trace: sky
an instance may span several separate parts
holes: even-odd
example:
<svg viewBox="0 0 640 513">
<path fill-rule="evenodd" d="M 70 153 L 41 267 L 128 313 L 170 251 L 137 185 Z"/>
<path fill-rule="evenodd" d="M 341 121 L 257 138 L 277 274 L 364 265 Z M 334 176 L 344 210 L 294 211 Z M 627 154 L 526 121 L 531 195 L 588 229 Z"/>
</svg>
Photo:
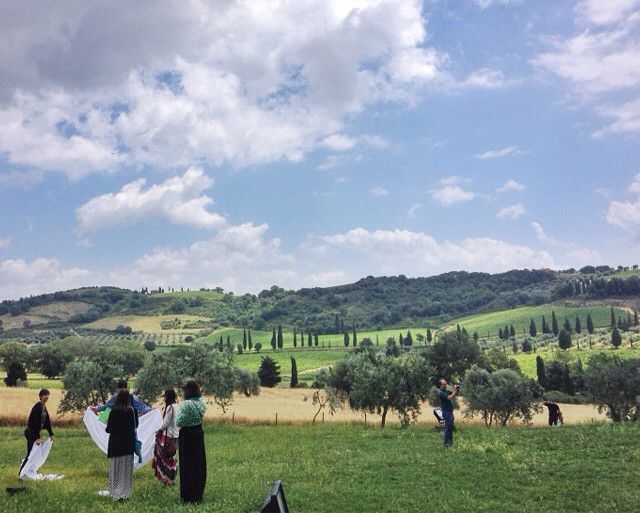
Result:
<svg viewBox="0 0 640 513">
<path fill-rule="evenodd" d="M 88 0 L 49 2 L 0 0 L 0 300 L 88 285 L 205 288 L 219 287 L 239 293 L 258 292 L 275 284 L 290 289 L 348 283 L 369 275 L 429 276 L 453 270 L 500 272 L 516 268 L 579 268 L 588 264 L 630 265 L 640 261 L 640 0 L 527 1 L 523 0 L 218 0 L 140 1 L 126 5 Z"/>
</svg>

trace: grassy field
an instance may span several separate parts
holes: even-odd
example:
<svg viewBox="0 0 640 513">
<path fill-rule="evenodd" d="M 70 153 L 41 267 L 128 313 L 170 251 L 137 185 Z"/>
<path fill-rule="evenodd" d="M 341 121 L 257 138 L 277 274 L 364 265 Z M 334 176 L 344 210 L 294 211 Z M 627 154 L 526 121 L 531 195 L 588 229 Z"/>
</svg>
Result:
<svg viewBox="0 0 640 513">
<path fill-rule="evenodd" d="M 546 363 L 559 356 L 563 352 L 553 351 L 541 351 L 537 353 L 519 353 L 515 355 L 511 354 L 509 356 L 515 359 L 518 363 L 523 373 L 533 378 L 537 378 L 536 365 L 536 356 L 540 355 Z M 565 352 L 565 356 L 573 360 L 581 359 L 585 365 L 589 358 L 597 353 L 604 352 L 608 354 L 614 354 L 624 358 L 640 358 L 640 348 L 631 348 L 587 350 L 577 350 L 573 348 Z"/>
<path fill-rule="evenodd" d="M 95 513 L 119 511 L 125 512 L 214 511 L 221 513 L 255 512 L 275 479 L 282 479 L 290 511 L 310 513 L 429 512 L 448 513 L 471 512 L 477 513 L 516 512 L 538 513 L 615 511 L 621 513 L 640 511 L 640 473 L 635 471 L 640 453 L 640 426 L 596 424 L 556 429 L 522 428 L 496 430 L 464 425 L 457 431 L 455 448 L 445 452 L 439 435 L 430 428 L 388 428 L 384 431 L 365 426 L 315 426 L 243 427 L 224 425 L 207 426 L 206 433 L 208 476 L 203 506 L 180 508 L 178 487 L 164 488 L 155 480 L 149 465 L 135 473 L 133 494 L 127 502 L 119 505 L 96 494 L 107 486 L 107 460 L 82 429 L 59 429 L 52 453 L 43 471 L 66 475 L 61 481 L 29 483 L 27 493 L 13 497 L 0 495 L 0 510 L 27 513 L 62 513 L 83 510 Z M 1 428 L 0 433 L 0 477 L 6 486 L 18 484 L 15 474 L 25 447 L 20 428 Z"/>
<path fill-rule="evenodd" d="M 65 321 L 75 314 L 86 312 L 92 306 L 87 303 L 76 301 L 60 301 L 49 304 L 36 306 L 30 309 L 29 312 L 14 316 L 7 314 L 0 316 L 0 320 L 2 320 L 4 329 L 9 329 L 22 328 L 24 321 L 30 321 L 33 325 L 46 323 L 57 320 Z"/>
<path fill-rule="evenodd" d="M 161 330 L 161 323 L 164 321 L 171 321 L 178 318 L 182 321 L 208 320 L 206 317 L 191 315 L 174 314 L 170 315 L 143 316 L 139 315 L 129 315 L 108 317 L 83 325 L 83 328 L 94 329 L 101 329 L 114 330 L 117 326 L 122 325 L 131 327 L 133 331 L 140 331 L 150 333 L 181 333 L 186 332 L 197 333 L 200 329 L 175 329 Z"/>
<path fill-rule="evenodd" d="M 529 333 L 530 320 L 534 318 L 539 333 L 541 333 L 542 315 L 546 317 L 547 323 L 551 326 L 552 309 L 554 311 L 561 327 L 566 316 L 574 326 L 576 316 L 580 318 L 582 327 L 586 329 L 586 322 L 587 314 L 591 313 L 595 328 L 610 326 L 610 307 L 597 306 L 591 307 L 568 307 L 552 305 L 544 305 L 533 307 L 522 307 L 509 310 L 463 317 L 452 321 L 451 326 L 458 324 L 466 329 L 470 334 L 477 331 L 481 337 L 495 337 L 499 329 L 508 324 L 513 324 L 517 333 Z M 626 311 L 615 307 L 616 315 L 624 314 L 626 317 Z"/>
</svg>

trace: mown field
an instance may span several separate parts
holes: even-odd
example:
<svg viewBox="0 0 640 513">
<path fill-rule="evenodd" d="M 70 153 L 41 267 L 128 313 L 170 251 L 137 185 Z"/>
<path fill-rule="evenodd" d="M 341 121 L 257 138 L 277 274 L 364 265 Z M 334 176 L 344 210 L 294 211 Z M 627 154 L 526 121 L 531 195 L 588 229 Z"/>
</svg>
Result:
<svg viewBox="0 0 640 513">
<path fill-rule="evenodd" d="M 429 428 L 402 429 L 390 427 L 383 431 L 365 426 L 310 426 L 248 427 L 213 425 L 206 428 L 208 475 L 204 504 L 198 507 L 180 507 L 178 488 L 163 488 L 155 479 L 148 465 L 135 474 L 133 496 L 125 503 L 117 504 L 96 494 L 107 486 L 107 460 L 82 429 L 59 429 L 53 451 L 43 471 L 66 475 L 62 481 L 29 483 L 27 493 L 11 497 L 3 493 L 0 497 L 0 511 L 28 513 L 61 513 L 84 510 L 95 513 L 119 511 L 125 512 L 214 511 L 222 513 L 256 512 L 263 497 L 276 479 L 282 479 L 290 511 L 307 513 L 432 512 L 442 513 L 483 512 L 545 513 L 613 511 L 623 513 L 640 511 L 640 473 L 636 472 L 640 448 L 640 426 L 597 424 L 555 429 L 542 428 L 492 429 L 461 425 L 453 450 L 443 450 L 440 435 Z M 0 479 L 7 486 L 19 484 L 15 476 L 24 448 L 20 428 L 1 428 L 0 433 Z"/>
<path fill-rule="evenodd" d="M 504 328 L 505 324 L 513 324 L 518 334 L 529 333 L 529 327 L 532 317 L 536 323 L 538 332 L 541 333 L 542 321 L 542 315 L 546 317 L 547 323 L 551 326 L 552 311 L 554 311 L 561 327 L 566 316 L 573 326 L 575 322 L 575 318 L 579 316 L 582 326 L 586 331 L 586 320 L 588 313 L 591 313 L 595 328 L 610 326 L 610 307 L 595 306 L 591 307 L 570 307 L 550 305 L 543 305 L 534 307 L 522 307 L 509 310 L 481 314 L 459 318 L 451 322 L 450 327 L 458 324 L 466 329 L 470 334 L 477 331 L 480 337 L 496 337 L 500 328 Z M 613 308 L 617 316 L 621 314 L 627 316 L 627 311 L 619 308 Z"/>
<path fill-rule="evenodd" d="M 184 331 L 198 333 L 199 329 L 171 329 L 163 330 L 160 324 L 164 321 L 171 321 L 177 318 L 183 322 L 187 321 L 206 320 L 206 317 L 193 315 L 174 314 L 170 315 L 158 315 L 152 316 L 130 315 L 107 317 L 98 320 L 88 324 L 83 325 L 83 328 L 92 329 L 100 329 L 113 330 L 120 325 L 131 327 L 133 331 L 140 331 L 148 333 L 179 333 Z"/>
</svg>

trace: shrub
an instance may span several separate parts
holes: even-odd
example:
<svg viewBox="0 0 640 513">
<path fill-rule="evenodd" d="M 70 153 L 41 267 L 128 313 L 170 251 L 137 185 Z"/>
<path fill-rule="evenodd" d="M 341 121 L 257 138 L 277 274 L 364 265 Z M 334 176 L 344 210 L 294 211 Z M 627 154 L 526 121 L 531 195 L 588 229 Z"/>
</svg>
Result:
<svg viewBox="0 0 640 513">
<path fill-rule="evenodd" d="M 259 368 L 258 375 L 260 382 L 260 386 L 268 387 L 271 388 L 276 386 L 281 381 L 280 368 L 276 361 L 267 356 L 268 357 L 263 357 Z"/>
<path fill-rule="evenodd" d="M 143 345 L 146 350 L 151 352 L 155 350 L 156 348 L 156 343 L 152 340 L 146 340 Z"/>
<path fill-rule="evenodd" d="M 21 382 L 26 382 L 27 378 L 25 367 L 21 363 L 17 361 L 12 361 L 8 367 L 7 371 L 7 375 L 4 379 L 5 385 L 8 387 L 14 387 L 18 386 Z"/>
</svg>

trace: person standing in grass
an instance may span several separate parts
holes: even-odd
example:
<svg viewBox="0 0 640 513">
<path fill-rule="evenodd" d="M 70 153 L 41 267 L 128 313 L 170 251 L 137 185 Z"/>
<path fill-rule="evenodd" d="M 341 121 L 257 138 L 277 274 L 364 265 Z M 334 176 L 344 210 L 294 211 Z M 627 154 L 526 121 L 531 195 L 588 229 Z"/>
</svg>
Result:
<svg viewBox="0 0 640 513">
<path fill-rule="evenodd" d="M 440 378 L 438 382 L 438 395 L 444 420 L 444 447 L 451 447 L 453 444 L 454 416 L 453 411 L 455 407 L 455 398 L 459 392 L 460 388 L 457 384 L 452 391 L 447 388 L 448 384 L 444 378 Z"/>
<path fill-rule="evenodd" d="M 176 454 L 178 444 L 179 432 L 176 422 L 177 416 L 177 398 L 175 390 L 169 389 L 164 392 L 165 406 L 163 412 L 163 423 L 160 429 L 157 431 L 152 466 L 156 476 L 162 483 L 168 486 L 173 484 L 175 480 L 177 467 Z"/>
<path fill-rule="evenodd" d="M 128 384 L 126 380 L 120 378 L 116 385 L 116 393 L 110 397 L 105 404 L 94 406 L 90 408 L 95 414 L 103 411 L 108 408 L 113 408 L 118 394 L 122 390 L 128 391 Z M 140 416 L 152 411 L 152 408 L 143 402 L 134 394 L 130 394 L 132 406 Z"/>
<path fill-rule="evenodd" d="M 549 426 L 557 426 L 559 421 L 562 426 L 563 421 L 562 414 L 558 405 L 550 401 L 546 401 L 542 404 L 548 408 L 548 422 Z"/>
<path fill-rule="evenodd" d="M 107 421 L 106 432 L 110 434 L 108 444 L 107 456 L 109 460 L 109 493 L 114 500 L 124 500 L 131 494 L 136 440 L 136 430 L 138 426 L 138 415 L 136 410 L 132 408 L 131 395 L 127 389 L 119 390 Z"/>
<path fill-rule="evenodd" d="M 21 472 L 28 459 L 34 444 L 41 445 L 41 440 L 40 433 L 43 429 L 47 431 L 51 440 L 53 440 L 53 433 L 49 416 L 46 404 L 50 396 L 50 392 L 46 388 L 39 391 L 39 401 L 32 407 L 28 420 L 28 425 L 24 432 L 25 437 L 27 441 L 27 451 L 24 459 L 21 464 L 18 474 Z"/>
<path fill-rule="evenodd" d="M 182 501 L 186 503 L 198 503 L 202 501 L 206 478 L 206 458 L 202 420 L 206 407 L 201 395 L 200 388 L 196 381 L 190 380 L 184 385 L 184 400 L 180 407 L 176 422 L 179 429 L 179 460 L 180 492 Z"/>
</svg>

